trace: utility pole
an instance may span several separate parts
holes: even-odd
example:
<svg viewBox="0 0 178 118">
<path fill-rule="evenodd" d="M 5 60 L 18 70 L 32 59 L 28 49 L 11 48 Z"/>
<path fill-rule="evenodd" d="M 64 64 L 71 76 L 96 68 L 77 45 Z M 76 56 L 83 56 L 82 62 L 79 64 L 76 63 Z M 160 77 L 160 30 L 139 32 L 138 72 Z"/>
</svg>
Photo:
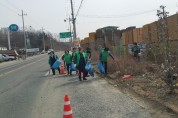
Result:
<svg viewBox="0 0 178 118">
<path fill-rule="evenodd" d="M 22 14 L 18 16 L 22 16 L 23 28 L 24 38 L 25 50 L 25 59 L 27 56 L 27 50 L 26 37 L 25 33 L 24 20 L 24 16 L 28 14 L 24 14 L 22 9 Z"/>
<path fill-rule="evenodd" d="M 71 34 L 71 25 L 70 20 L 71 22 L 70 15 L 69 18 L 69 30 Z M 72 37 L 70 37 L 70 41 L 72 44 Z"/>
<path fill-rule="evenodd" d="M 52 49 L 53 45 L 52 47 L 51 37 L 50 39 L 50 46 L 52 50 L 53 48 Z"/>
<path fill-rule="evenodd" d="M 10 37 L 10 32 L 8 28 L 7 27 L 7 32 L 8 42 L 8 46 L 9 50 L 11 50 L 11 46 Z"/>
<path fill-rule="evenodd" d="M 72 17 L 73 29 L 74 33 L 73 36 L 73 40 L 76 40 L 76 36 L 77 38 L 76 33 L 76 23 L 75 25 L 76 21 L 76 17 L 75 19 L 74 16 L 73 4 L 72 0 L 69 1 L 71 1 L 71 5 Z"/>
<path fill-rule="evenodd" d="M 44 29 L 42 26 L 42 30 L 43 40 L 43 49 L 45 53 L 45 44 L 44 35 L 44 31 L 43 33 Z"/>
</svg>

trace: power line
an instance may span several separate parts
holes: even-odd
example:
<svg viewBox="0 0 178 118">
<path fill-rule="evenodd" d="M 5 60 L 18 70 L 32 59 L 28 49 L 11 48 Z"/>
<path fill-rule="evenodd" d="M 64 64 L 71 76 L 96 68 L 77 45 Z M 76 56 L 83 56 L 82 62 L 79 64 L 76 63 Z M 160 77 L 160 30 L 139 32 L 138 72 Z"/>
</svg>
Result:
<svg viewBox="0 0 178 118">
<path fill-rule="evenodd" d="M 18 12 L 17 12 L 13 9 L 1 3 L 0 4 L 0 5 L 8 9 L 12 12 L 18 14 Z"/>
<path fill-rule="evenodd" d="M 78 16 L 79 11 L 81 8 L 83 1 L 84 0 L 81 0 L 81 2 L 76 15 L 75 18 Z"/>
<path fill-rule="evenodd" d="M 27 16 L 28 19 L 35 24 L 40 28 L 43 26 L 41 25 L 35 21 L 29 16 Z"/>
<path fill-rule="evenodd" d="M 12 3 L 8 0 L 5 1 L 7 2 L 15 9 L 21 11 L 21 9 L 20 9 L 13 3 Z"/>
<path fill-rule="evenodd" d="M 26 39 L 25 31 L 24 20 L 24 15 L 28 15 L 26 14 L 24 14 L 23 9 L 21 15 L 18 16 L 22 16 L 23 29 L 24 37 L 25 50 L 25 58 L 27 58 L 27 45 L 26 42 L 27 44 Z"/>
<path fill-rule="evenodd" d="M 93 18 L 116 18 L 127 17 L 140 15 L 149 13 L 154 12 L 156 12 L 156 9 L 154 9 L 150 10 L 141 12 L 128 14 L 118 15 L 102 16 L 96 15 L 80 15 L 80 17 L 84 17 Z"/>
<path fill-rule="evenodd" d="M 6 0 L 7 3 L 8 1 L 9 5 L 13 6 L 12 7 L 8 7 L 8 6 L 1 3 L 0 4 L 1 5 L 8 9 L 14 13 L 18 14 L 19 13 L 14 10 L 22 11 L 17 7 L 17 6 L 10 2 L 11 1 Z M 29 17 L 31 16 L 27 16 L 28 19 L 35 24 L 41 28 L 42 26 L 31 18 Z M 12 8 L 13 8 L 13 9 L 12 10 Z"/>
</svg>

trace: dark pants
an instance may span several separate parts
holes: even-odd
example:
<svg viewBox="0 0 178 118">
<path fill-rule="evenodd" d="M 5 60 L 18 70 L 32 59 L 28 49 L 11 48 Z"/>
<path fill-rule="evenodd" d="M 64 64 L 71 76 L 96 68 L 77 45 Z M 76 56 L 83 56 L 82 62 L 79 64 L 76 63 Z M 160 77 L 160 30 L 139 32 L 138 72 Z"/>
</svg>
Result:
<svg viewBox="0 0 178 118">
<path fill-rule="evenodd" d="M 83 73 L 83 80 L 87 75 L 87 71 L 85 69 L 82 69 L 78 70 L 79 81 L 80 79 L 81 81 L 81 73 Z"/>
<path fill-rule="evenodd" d="M 55 69 L 52 68 L 53 75 L 55 75 Z M 58 68 L 59 73 L 60 75 L 60 68 Z"/>
<path fill-rule="evenodd" d="M 140 61 L 140 57 L 138 53 L 134 53 L 134 59 Z"/>
<path fill-rule="evenodd" d="M 105 72 L 107 75 L 107 62 L 103 62 L 102 60 L 103 67 L 104 65 Z"/>
<path fill-rule="evenodd" d="M 69 73 L 71 76 L 72 72 L 70 69 L 69 71 L 69 68 L 70 64 L 66 64 L 67 68 L 68 75 Z"/>
</svg>

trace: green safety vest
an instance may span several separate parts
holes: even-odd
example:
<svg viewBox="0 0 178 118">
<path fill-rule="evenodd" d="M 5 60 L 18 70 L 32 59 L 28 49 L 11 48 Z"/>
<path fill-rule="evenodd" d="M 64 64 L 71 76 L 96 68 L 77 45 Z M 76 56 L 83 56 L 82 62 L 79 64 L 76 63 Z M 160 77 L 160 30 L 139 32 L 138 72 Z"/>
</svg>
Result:
<svg viewBox="0 0 178 118">
<path fill-rule="evenodd" d="M 76 61 L 76 52 L 72 52 L 72 58 L 74 62 L 74 64 L 78 63 Z"/>
<path fill-rule="evenodd" d="M 64 55 L 64 59 L 66 63 L 67 64 L 71 64 L 72 62 L 72 58 L 71 54 L 66 54 Z"/>
<path fill-rule="evenodd" d="M 51 58 L 49 55 L 49 59 L 48 62 L 51 66 L 52 62 L 50 59 Z M 56 60 L 58 59 L 58 56 L 55 54 L 53 55 Z"/>
<path fill-rule="evenodd" d="M 105 51 L 100 52 L 102 53 L 101 61 L 106 62 L 107 62 L 108 56 L 110 55 L 110 51 L 105 52 Z"/>
<path fill-rule="evenodd" d="M 80 65 L 79 64 L 80 58 L 80 53 L 78 51 L 76 54 L 76 66 Z M 82 53 L 85 60 L 86 63 L 87 56 L 88 55 L 84 52 Z"/>
</svg>

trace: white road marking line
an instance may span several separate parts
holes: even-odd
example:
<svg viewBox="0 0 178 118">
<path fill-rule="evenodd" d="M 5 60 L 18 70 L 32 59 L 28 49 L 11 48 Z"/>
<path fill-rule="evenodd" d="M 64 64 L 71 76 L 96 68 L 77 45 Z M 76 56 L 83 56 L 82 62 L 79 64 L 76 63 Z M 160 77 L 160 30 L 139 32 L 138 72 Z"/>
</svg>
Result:
<svg viewBox="0 0 178 118">
<path fill-rule="evenodd" d="M 49 71 L 47 71 L 45 75 L 46 76 L 50 75 L 49 74 Z"/>
<path fill-rule="evenodd" d="M 45 76 L 51 75 L 52 73 L 51 68 L 50 70 L 46 72 Z"/>
</svg>

